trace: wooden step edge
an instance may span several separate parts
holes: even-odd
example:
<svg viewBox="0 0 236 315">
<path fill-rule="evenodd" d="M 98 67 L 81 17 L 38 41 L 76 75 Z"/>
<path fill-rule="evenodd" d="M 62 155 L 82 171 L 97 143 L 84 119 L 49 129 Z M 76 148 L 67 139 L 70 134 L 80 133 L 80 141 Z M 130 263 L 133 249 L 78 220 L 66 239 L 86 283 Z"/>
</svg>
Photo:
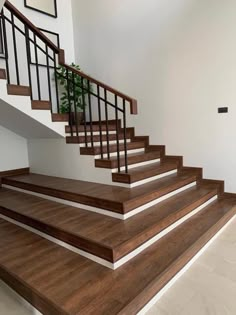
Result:
<svg viewBox="0 0 236 315">
<path fill-rule="evenodd" d="M 141 154 L 136 156 L 128 156 L 128 165 L 132 165 L 152 161 L 158 159 L 160 159 L 160 152 L 158 151 L 154 151 L 156 152 L 143 153 L 141 156 Z M 114 169 L 118 167 L 118 160 L 116 159 L 110 160 L 112 159 L 95 159 L 95 167 L 100 168 Z M 121 156 L 120 159 L 120 165 L 121 167 L 125 166 L 125 161 L 124 156 Z"/>
<path fill-rule="evenodd" d="M 13 273 L 7 270 L 1 265 L 0 266 L 0 279 L 16 292 L 27 301 L 36 308 L 36 309 L 45 314 L 56 315 L 70 315 L 57 305 L 51 300 L 47 299 L 46 296 L 42 295 L 29 284 L 19 278 Z"/>
<path fill-rule="evenodd" d="M 161 276 L 154 278 L 142 292 L 138 295 L 127 305 L 119 313 L 119 315 L 134 314 L 138 313 L 143 307 L 149 303 L 152 298 L 167 285 L 169 281 L 177 275 L 197 254 L 214 236 L 218 232 L 230 221 L 235 214 L 235 210 L 231 209 L 215 224 L 206 232 L 199 238 L 197 239 L 195 243 L 179 256 L 179 258 L 174 261 L 171 266 L 164 271 Z"/>
<path fill-rule="evenodd" d="M 183 156 L 182 156 L 166 155 L 162 157 L 162 161 L 165 162 L 176 162 L 178 164 L 178 168 L 179 168 L 183 167 Z"/>
<path fill-rule="evenodd" d="M 2 178 L 7 177 L 21 175 L 28 175 L 30 173 L 30 169 L 28 166 L 27 168 L 23 168 L 10 170 L 2 171 L 0 173 L 0 188 L 2 183 Z"/>
<path fill-rule="evenodd" d="M 45 234 L 55 238 L 68 244 L 74 247 L 101 258 L 113 263 L 113 252 L 112 248 L 97 242 L 69 232 L 65 230 L 55 226 L 51 224 L 44 223 L 44 222 L 25 215 L 8 208 L 0 206 L 0 214 L 12 219 L 25 225 L 33 228 Z"/>
<path fill-rule="evenodd" d="M 80 154 L 83 155 L 101 155 L 101 148 L 100 146 L 96 146 L 94 147 L 80 147 Z M 144 142 L 136 142 L 134 143 L 138 145 L 137 146 L 131 147 L 131 144 L 134 142 L 131 142 L 127 143 L 127 151 L 130 151 L 145 148 L 145 146 Z M 115 144 L 110 144 L 109 147 L 110 149 L 110 153 L 116 153 L 117 151 L 117 145 Z M 107 154 L 107 146 L 105 145 L 103 145 L 103 153 L 104 155 Z M 124 144 L 122 143 L 120 143 L 119 148 L 120 146 L 120 151 L 124 151 Z"/>
<path fill-rule="evenodd" d="M 86 140 L 86 137 L 84 136 L 66 136 L 66 142 L 69 143 L 79 143 L 84 144 Z M 89 136 L 91 135 L 87 135 L 87 143 L 91 143 L 91 138 L 92 140 L 93 138 L 93 142 L 100 142 L 100 136 L 98 135 L 93 135 L 93 137 Z M 108 142 L 117 140 L 116 135 L 117 134 L 109 134 L 108 141 Z M 132 140 L 132 132 L 131 134 L 128 130 L 126 137 L 126 139 Z M 119 133 L 119 141 L 125 140 L 122 133 Z M 102 142 L 107 142 L 107 137 L 106 135 L 102 135 Z"/>
<path fill-rule="evenodd" d="M 92 124 L 95 125 L 99 125 L 101 122 L 101 124 L 105 124 L 105 126 L 107 122 L 109 126 L 110 125 L 116 125 L 117 120 L 115 119 L 111 119 L 107 120 L 101 120 L 100 122 L 98 121 L 93 121 Z M 118 119 L 118 124 L 121 128 L 121 119 Z M 86 125 L 90 126 L 90 122 L 89 121 L 85 123 L 88 124 Z"/>
<path fill-rule="evenodd" d="M 151 191 L 144 195 L 140 198 L 129 200 L 123 203 L 123 208 L 124 214 L 126 214 L 137 208 L 148 204 L 153 201 L 158 199 L 172 192 L 176 191 L 185 186 L 189 185 L 194 182 L 196 181 L 196 176 L 195 174 L 191 175 L 191 174 L 186 178 L 182 178 L 177 182 L 171 184 L 160 189 Z"/>
<path fill-rule="evenodd" d="M 33 100 L 31 103 L 31 108 L 34 110 L 51 110 L 51 102 L 49 101 L 45 101 Z"/>
<path fill-rule="evenodd" d="M 67 114 L 57 114 L 53 113 L 52 116 L 52 121 L 55 122 L 68 122 L 69 120 L 69 115 Z"/>
<path fill-rule="evenodd" d="M 197 177 L 197 181 L 201 180 L 203 176 L 203 168 L 197 167 L 189 167 L 183 166 L 178 170 L 179 174 L 187 172 L 195 173 Z"/>
<path fill-rule="evenodd" d="M 87 130 L 87 133 L 90 133 L 91 131 L 90 125 L 85 128 L 83 123 L 80 125 L 78 125 L 78 132 L 81 133 L 85 133 L 85 130 Z M 100 132 L 100 129 L 98 125 L 93 125 L 92 127 L 92 131 L 95 132 Z M 114 125 L 108 125 L 108 131 L 116 131 L 116 126 Z M 67 125 L 66 127 L 65 125 L 65 133 L 70 134 L 71 132 L 71 127 Z M 106 125 L 102 125 L 102 132 L 106 132 L 107 130 Z M 74 126 L 72 126 L 72 132 L 75 133 L 76 133 L 76 127 Z M 118 130 L 120 130 L 119 128 Z"/>
<path fill-rule="evenodd" d="M 236 201 L 236 193 L 231 193 L 223 192 L 219 197 L 219 199 L 235 199 Z"/>
<path fill-rule="evenodd" d="M 213 190 L 207 193 L 203 196 L 197 200 L 195 200 L 173 213 L 167 216 L 161 220 L 155 223 L 151 228 L 147 229 L 133 238 L 124 242 L 120 245 L 114 249 L 114 262 L 119 260 L 140 246 L 149 241 L 149 240 L 157 235 L 179 220 L 187 215 L 199 207 L 204 204 L 212 198 L 217 194 L 217 189 Z M 131 242 L 136 244 L 133 249 Z"/>
<path fill-rule="evenodd" d="M 148 145 L 145 150 L 145 152 L 147 152 L 160 151 L 161 155 L 160 154 L 161 158 L 164 158 L 165 154 L 165 149 L 166 151 L 165 145 Z"/>
<path fill-rule="evenodd" d="M 27 191 L 34 192 L 47 196 L 49 196 L 64 200 L 71 201 L 79 204 L 86 205 L 97 208 L 100 208 L 107 211 L 116 213 L 120 214 L 124 214 L 123 211 L 123 203 L 121 202 L 112 201 L 101 198 L 97 198 L 79 194 L 68 192 L 61 190 L 57 190 L 53 188 L 44 187 L 39 185 L 32 184 L 21 182 L 17 182 L 19 181 L 6 177 L 2 177 L 2 184 L 22 189 L 27 193 Z"/>
<path fill-rule="evenodd" d="M 31 91 L 29 86 L 23 86 L 19 85 L 7 84 L 7 93 L 10 95 L 26 96 L 30 96 L 31 95 Z"/>
<path fill-rule="evenodd" d="M 225 185 L 224 181 L 220 180 L 205 179 L 201 179 L 199 182 L 199 185 L 202 185 L 207 184 L 205 185 L 211 184 L 216 185 L 218 190 L 218 196 L 221 197 L 222 197 L 224 193 L 224 189 Z"/>
<path fill-rule="evenodd" d="M 6 72 L 6 70 L 4 69 L 0 69 L 0 79 L 5 80 L 7 79 Z"/>
<path fill-rule="evenodd" d="M 133 142 L 137 142 L 144 141 L 145 142 L 145 146 L 148 147 L 149 145 L 149 136 L 134 136 L 132 139 Z"/>
<path fill-rule="evenodd" d="M 144 175 L 138 174 L 122 173 L 116 172 L 118 173 L 112 173 L 112 178 L 113 182 L 117 182 L 127 184 L 131 184 L 129 185 L 136 183 L 140 181 L 147 180 L 153 177 L 165 174 L 176 169 L 176 165 L 173 164 L 173 165 L 167 168 L 162 171 L 153 171 L 153 173 L 148 175 L 144 171 Z M 151 173 L 151 172 L 152 171 L 148 172 Z"/>
</svg>

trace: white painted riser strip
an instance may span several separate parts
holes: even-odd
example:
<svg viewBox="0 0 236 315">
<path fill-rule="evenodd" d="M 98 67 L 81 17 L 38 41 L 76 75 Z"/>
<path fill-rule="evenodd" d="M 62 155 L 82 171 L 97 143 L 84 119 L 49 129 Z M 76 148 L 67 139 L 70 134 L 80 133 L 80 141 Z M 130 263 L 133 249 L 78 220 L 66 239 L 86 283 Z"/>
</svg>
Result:
<svg viewBox="0 0 236 315">
<path fill-rule="evenodd" d="M 111 269 L 115 270 L 117 269 L 129 261 L 159 240 L 179 226 L 190 218 L 198 213 L 207 206 L 216 200 L 218 196 L 214 196 L 206 202 L 177 221 L 155 236 L 125 256 L 118 261 L 114 263 L 112 263 L 97 256 L 89 253 L 85 251 L 79 249 L 53 237 L 36 229 L 3 215 L 0 215 L 0 219 L 1 218 L 32 232 L 48 240 L 61 246 L 78 254 L 104 266 Z"/>
<path fill-rule="evenodd" d="M 125 220 L 145 210 L 154 205 L 158 204 L 158 203 L 167 199 L 196 185 L 196 182 L 191 183 L 191 184 L 184 186 L 179 189 L 175 190 L 172 192 L 154 200 L 139 207 L 135 209 L 124 215 L 107 210 L 78 203 L 67 200 L 62 199 L 39 193 L 34 192 L 29 190 L 26 190 L 12 186 L 3 184 L 2 187 L 32 195 L 63 204 L 74 207 L 89 211 L 90 211 L 122 220 Z"/>
<path fill-rule="evenodd" d="M 236 215 L 230 219 L 204 246 L 175 276 L 151 299 L 145 306 L 142 310 L 137 313 L 137 315 L 145 315 L 158 301 L 177 281 L 201 256 L 212 244 L 228 227 L 236 218 Z"/>
<path fill-rule="evenodd" d="M 127 188 L 134 188 L 144 184 L 149 183 L 155 180 L 163 178 L 167 176 L 172 175 L 177 173 L 177 169 L 175 170 L 174 170 L 167 172 L 151 177 L 145 179 L 134 183 L 132 184 L 127 184 L 123 183 L 115 182 L 116 186 Z"/>
</svg>

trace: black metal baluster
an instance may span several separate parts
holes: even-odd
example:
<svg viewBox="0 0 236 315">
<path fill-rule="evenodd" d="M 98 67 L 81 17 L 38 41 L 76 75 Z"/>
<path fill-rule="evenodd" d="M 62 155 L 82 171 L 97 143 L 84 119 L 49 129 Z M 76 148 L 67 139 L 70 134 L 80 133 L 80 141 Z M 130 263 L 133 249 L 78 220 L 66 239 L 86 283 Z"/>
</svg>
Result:
<svg viewBox="0 0 236 315">
<path fill-rule="evenodd" d="M 15 64 L 16 74 L 17 85 L 20 85 L 19 67 L 18 62 L 17 45 L 16 41 L 15 24 L 14 17 L 13 13 L 11 13 L 12 30 L 12 34 L 14 53 Z"/>
<path fill-rule="evenodd" d="M 125 161 L 125 172 L 128 173 L 128 164 L 127 147 L 127 142 L 126 125 L 126 102 L 124 98 L 123 101 L 123 120 L 124 136 L 124 145 Z"/>
<path fill-rule="evenodd" d="M 26 50 L 27 58 L 28 74 L 29 84 L 31 96 L 31 100 L 33 99 L 32 86 L 31 70 L 30 59 L 30 47 L 29 34 L 29 30 L 27 26 L 25 24 L 25 34 Z"/>
<path fill-rule="evenodd" d="M 106 132 L 107 148 L 107 158 L 110 159 L 110 154 L 109 139 L 109 131 L 108 116 L 107 98 L 107 91 L 104 87 L 104 92 L 105 108 L 105 114 L 106 128 Z"/>
<path fill-rule="evenodd" d="M 57 109 L 57 113 L 60 113 L 60 105 L 59 98 L 58 83 L 58 78 L 56 72 L 57 74 L 57 67 L 56 58 L 56 54 L 54 51 L 54 65 L 55 79 L 55 83 L 56 95 Z"/>
<path fill-rule="evenodd" d="M 93 149 L 94 146 L 93 131 L 93 127 L 92 112 L 91 101 L 90 86 L 90 82 L 91 81 L 87 80 L 87 84 L 88 96 L 89 112 L 90 126 L 91 145 Z"/>
<path fill-rule="evenodd" d="M 79 134 L 78 122 L 77 107 L 77 101 L 80 101 L 78 100 L 77 99 L 76 94 L 75 79 L 75 75 L 76 74 L 72 73 L 73 90 L 73 95 L 74 105 L 75 121 L 76 135 L 78 138 Z M 73 131 L 74 133 L 74 130 Z"/>
<path fill-rule="evenodd" d="M 84 124 L 85 140 L 85 146 L 88 147 L 88 139 L 87 132 L 86 111 L 85 92 L 84 94 L 84 79 L 85 78 L 81 77 L 81 84 L 82 100 L 83 115 L 84 117 Z"/>
<path fill-rule="evenodd" d="M 100 93 L 100 89 L 98 84 L 97 87 L 97 91 L 98 105 L 98 109 L 99 125 L 99 129 L 100 141 L 101 157 L 103 160 L 103 150 L 102 135 L 102 130 L 101 115 L 101 108 Z"/>
<path fill-rule="evenodd" d="M 120 163 L 120 154 L 119 137 L 119 123 L 118 118 L 119 120 L 118 113 L 118 98 L 116 94 L 115 97 L 115 112 L 116 128 L 116 133 L 117 149 L 117 156 L 118 168 L 118 172 L 122 171 L 121 170 Z"/>
<path fill-rule="evenodd" d="M 69 113 L 68 112 L 69 116 L 69 122 L 71 137 L 73 137 L 73 119 L 72 115 L 71 100 L 71 93 L 70 86 L 69 73 L 68 69 L 66 69 L 66 73 L 67 87 L 67 95 L 68 99 Z"/>
<path fill-rule="evenodd" d="M 37 81 L 38 95 L 38 99 L 41 100 L 41 94 L 40 83 L 40 79 L 39 68 L 38 59 L 37 44 L 36 36 L 34 33 L 34 45 L 35 55 L 36 71 Z"/>
<path fill-rule="evenodd" d="M 10 84 L 10 79 L 9 62 L 8 45 L 7 40 L 6 23 L 5 17 L 4 15 L 4 11 L 3 8 L 1 13 L 2 15 L 3 32 L 4 45 L 5 57 L 6 64 L 7 80 L 8 84 Z"/>
<path fill-rule="evenodd" d="M 51 103 L 51 109 L 52 107 L 52 100 L 51 85 L 50 69 L 49 56 L 48 48 L 47 44 L 45 44 L 46 54 L 46 58 L 47 70 L 48 84 L 48 88 L 49 100 Z"/>
</svg>

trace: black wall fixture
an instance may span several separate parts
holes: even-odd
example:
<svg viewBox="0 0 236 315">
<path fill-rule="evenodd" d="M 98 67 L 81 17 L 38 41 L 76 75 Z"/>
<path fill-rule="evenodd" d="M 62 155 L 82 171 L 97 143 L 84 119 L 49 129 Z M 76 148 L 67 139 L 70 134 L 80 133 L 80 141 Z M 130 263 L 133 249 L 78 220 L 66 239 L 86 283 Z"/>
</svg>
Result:
<svg viewBox="0 0 236 315">
<path fill-rule="evenodd" d="M 57 0 L 24 0 L 25 6 L 26 7 L 39 12 L 55 18 L 57 18 Z"/>
</svg>

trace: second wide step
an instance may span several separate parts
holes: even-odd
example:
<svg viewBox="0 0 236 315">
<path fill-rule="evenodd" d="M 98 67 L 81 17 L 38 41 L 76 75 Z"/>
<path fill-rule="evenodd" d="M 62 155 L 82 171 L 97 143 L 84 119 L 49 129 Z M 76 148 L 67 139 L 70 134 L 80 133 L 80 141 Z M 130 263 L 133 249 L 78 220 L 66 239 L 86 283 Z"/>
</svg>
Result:
<svg viewBox="0 0 236 315">
<path fill-rule="evenodd" d="M 135 214 L 139 211 L 143 211 L 145 207 L 149 207 L 149 203 L 157 201 L 160 198 L 172 193 L 176 193 L 180 190 L 188 189 L 188 185 L 194 185 L 199 177 L 198 172 L 190 170 L 190 171 L 179 172 L 160 179 L 155 180 L 150 183 L 132 189 L 121 187 L 81 181 L 42 175 L 33 174 L 9 177 L 2 179 L 2 184 L 32 192 L 37 193 L 52 197 L 58 198 L 58 200 L 64 200 L 99 209 L 106 210 L 110 215 L 117 214 L 122 218 L 125 214 L 127 219 L 127 217 Z"/>
<path fill-rule="evenodd" d="M 160 203 L 129 219 L 124 221 L 81 209 L 72 207 L 38 197 L 4 188 L 0 190 L 0 214 L 26 225 L 86 252 L 92 254 L 113 264 L 119 263 L 121 266 L 121 259 L 126 257 L 126 260 L 130 259 L 127 255 L 132 253 L 151 239 L 186 216 L 199 207 L 212 200 L 217 194 L 217 185 L 213 184 L 197 186 L 189 189 Z"/>
</svg>

